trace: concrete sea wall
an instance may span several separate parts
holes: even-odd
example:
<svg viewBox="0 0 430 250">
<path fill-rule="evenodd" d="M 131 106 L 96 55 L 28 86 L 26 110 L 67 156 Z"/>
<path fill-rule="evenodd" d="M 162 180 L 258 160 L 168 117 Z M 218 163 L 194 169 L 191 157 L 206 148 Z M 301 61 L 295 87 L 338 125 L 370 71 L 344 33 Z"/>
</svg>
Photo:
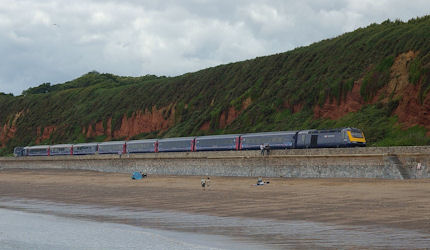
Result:
<svg viewBox="0 0 430 250">
<path fill-rule="evenodd" d="M 47 168 L 93 170 L 97 171 L 130 173 L 134 171 L 142 171 L 149 174 L 168 175 L 234 176 L 250 176 L 308 178 L 380 178 L 397 179 L 426 178 L 430 177 L 430 146 L 420 147 L 336 148 L 314 149 L 272 150 L 269 156 L 261 156 L 259 151 L 192 152 L 108 155 L 65 156 L 37 157 L 0 157 L 0 169 L 14 168 L 33 169 Z"/>
</svg>

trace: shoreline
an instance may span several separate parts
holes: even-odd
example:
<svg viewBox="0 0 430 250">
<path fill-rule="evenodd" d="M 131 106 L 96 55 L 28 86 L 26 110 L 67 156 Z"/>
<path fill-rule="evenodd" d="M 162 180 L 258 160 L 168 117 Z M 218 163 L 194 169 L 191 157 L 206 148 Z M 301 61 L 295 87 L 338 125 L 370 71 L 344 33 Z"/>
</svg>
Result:
<svg viewBox="0 0 430 250">
<path fill-rule="evenodd" d="M 203 191 L 200 182 L 202 176 L 149 176 L 142 180 L 131 180 L 131 174 L 110 173 L 76 170 L 52 170 L 45 169 L 35 170 L 9 169 L 0 171 L 0 197 L 31 199 L 70 204 L 115 207 L 122 207 L 134 210 L 149 210 L 208 215 L 223 217 L 238 217 L 256 219 L 267 219 L 281 221 L 305 221 L 347 226 L 381 226 L 412 230 L 428 234 L 430 233 L 430 198 L 427 191 L 430 190 L 430 179 L 406 180 L 354 179 L 309 179 L 263 178 L 271 184 L 255 186 L 257 179 L 248 177 L 210 177 L 210 186 Z"/>
</svg>

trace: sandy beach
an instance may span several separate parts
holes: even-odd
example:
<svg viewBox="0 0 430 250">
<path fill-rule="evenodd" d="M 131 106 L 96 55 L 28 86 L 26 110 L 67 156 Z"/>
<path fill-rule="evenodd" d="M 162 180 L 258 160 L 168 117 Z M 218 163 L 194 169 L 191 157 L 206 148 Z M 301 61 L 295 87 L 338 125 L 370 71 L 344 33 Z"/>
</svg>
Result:
<svg viewBox="0 0 430 250">
<path fill-rule="evenodd" d="M 271 183 L 261 186 L 255 186 L 257 178 L 221 177 L 210 177 L 209 186 L 203 190 L 200 183 L 202 176 L 149 176 L 142 180 L 132 180 L 129 174 L 107 173 L 73 170 L 0 170 L 0 197 L 33 199 L 71 204 L 111 206 L 118 206 L 134 209 L 181 212 L 231 217 L 259 218 L 281 220 L 298 220 L 329 223 L 340 225 L 365 225 L 416 230 L 423 233 L 430 233 L 430 179 L 412 180 L 348 179 L 295 179 L 277 178 L 263 179 Z"/>
</svg>

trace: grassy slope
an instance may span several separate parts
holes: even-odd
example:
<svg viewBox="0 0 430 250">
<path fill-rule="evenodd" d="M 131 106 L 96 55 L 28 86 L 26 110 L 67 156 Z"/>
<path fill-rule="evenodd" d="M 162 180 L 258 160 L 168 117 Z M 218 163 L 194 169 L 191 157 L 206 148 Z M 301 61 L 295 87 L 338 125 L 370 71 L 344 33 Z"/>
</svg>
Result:
<svg viewBox="0 0 430 250">
<path fill-rule="evenodd" d="M 176 124 L 168 130 L 159 134 L 153 133 L 141 137 L 161 137 L 224 133 L 354 126 L 364 130 L 370 143 L 376 145 L 416 145 L 429 143 L 429 139 L 425 136 L 426 130 L 415 126 L 405 132 L 398 127 L 396 117 L 391 115 L 396 103 L 366 105 L 361 110 L 334 121 L 313 118 L 312 108 L 316 105 L 321 105 L 327 98 L 342 99 L 351 88 L 356 80 L 364 79 L 361 91 L 362 98 L 366 100 L 372 97 L 373 93 L 388 82 L 390 66 L 397 55 L 412 50 L 421 52 L 410 68 L 411 82 L 423 84 L 420 95 L 425 96 L 429 89 L 430 38 L 430 16 L 403 23 L 387 21 L 381 24 L 374 24 L 347 34 L 288 52 L 215 67 L 171 78 L 148 76 L 133 78 L 91 72 L 77 79 L 60 85 L 46 86 L 42 90 L 35 88 L 27 90 L 26 95 L 15 97 L 8 95 L 0 95 L 0 124 L 11 123 L 16 113 L 25 110 L 26 114 L 16 121 L 17 136 L 9 142 L 3 152 L 9 152 L 13 146 L 31 144 L 35 142 L 37 127 L 56 125 L 58 129 L 46 143 L 58 143 L 91 140 L 96 138 L 85 138 L 81 133 L 83 127 L 98 121 L 106 123 L 108 118 L 112 117 L 112 128 L 118 128 L 123 114 L 131 115 L 133 111 L 149 109 L 153 106 L 160 108 L 175 103 Z M 220 114 L 233 106 L 239 109 L 243 101 L 251 97 L 252 103 L 234 122 L 224 129 L 218 127 Z M 304 105 L 299 113 L 292 113 L 290 107 L 296 104 Z M 210 130 L 205 132 L 199 130 L 200 126 L 210 120 Z"/>
</svg>

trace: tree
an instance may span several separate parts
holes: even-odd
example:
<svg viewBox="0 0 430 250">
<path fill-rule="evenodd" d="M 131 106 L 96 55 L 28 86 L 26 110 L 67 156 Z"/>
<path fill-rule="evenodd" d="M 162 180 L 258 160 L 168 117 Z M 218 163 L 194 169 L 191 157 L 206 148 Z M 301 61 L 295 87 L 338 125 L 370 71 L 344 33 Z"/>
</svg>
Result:
<svg viewBox="0 0 430 250">
<path fill-rule="evenodd" d="M 49 83 L 43 83 L 40 85 L 36 87 L 33 87 L 23 91 L 22 94 L 24 95 L 33 94 L 37 94 L 48 93 L 52 89 L 51 84 L 51 83 L 47 82 Z"/>
</svg>

